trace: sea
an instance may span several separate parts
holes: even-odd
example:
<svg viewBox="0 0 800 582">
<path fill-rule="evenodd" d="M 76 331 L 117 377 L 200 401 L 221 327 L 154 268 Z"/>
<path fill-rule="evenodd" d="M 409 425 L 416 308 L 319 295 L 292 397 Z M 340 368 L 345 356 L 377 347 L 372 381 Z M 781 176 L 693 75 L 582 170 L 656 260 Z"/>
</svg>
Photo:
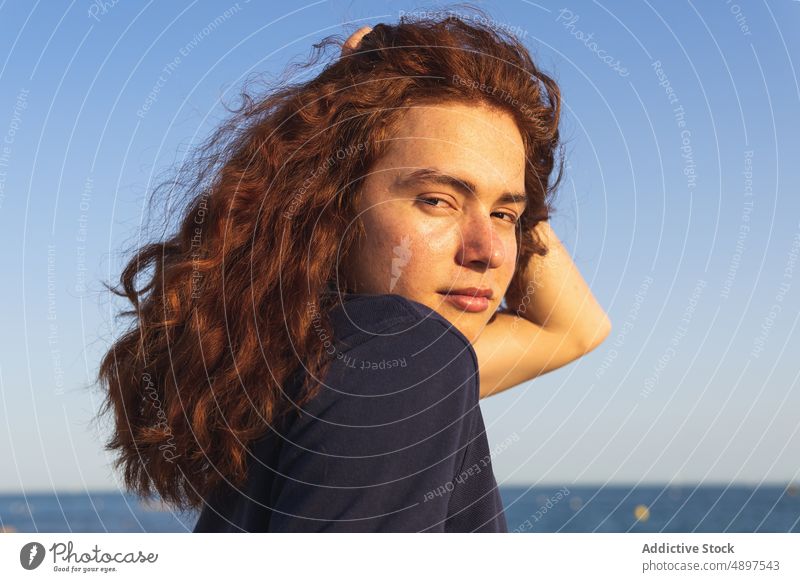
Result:
<svg viewBox="0 0 800 582">
<path fill-rule="evenodd" d="M 800 532 L 800 489 L 796 486 L 751 486 L 731 485 L 709 486 L 566 486 L 502 486 L 500 492 L 510 533 L 563 532 L 654 532 L 675 533 L 696 532 L 713 533 L 736 532 Z M 56 493 L 0 494 L 0 531 L 39 533 L 77 532 L 82 533 L 113 532 L 191 532 L 197 519 L 197 512 L 178 512 L 158 502 L 116 491 L 77 492 Z"/>
</svg>

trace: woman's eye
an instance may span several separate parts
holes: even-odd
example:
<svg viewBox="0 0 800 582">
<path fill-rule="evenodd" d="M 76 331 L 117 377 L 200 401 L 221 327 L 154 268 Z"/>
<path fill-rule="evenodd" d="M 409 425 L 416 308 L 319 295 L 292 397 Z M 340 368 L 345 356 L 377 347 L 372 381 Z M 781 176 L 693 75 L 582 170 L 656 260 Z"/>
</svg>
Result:
<svg viewBox="0 0 800 582">
<path fill-rule="evenodd" d="M 515 225 L 518 221 L 518 217 L 513 214 L 504 212 L 497 212 L 494 214 L 499 214 L 504 215 L 510 218 L 510 220 L 506 219 L 504 219 L 511 223 Z"/>
<path fill-rule="evenodd" d="M 436 197 L 427 197 L 423 198 L 419 198 L 420 201 L 431 206 L 438 207 L 440 207 L 435 203 L 440 202 L 445 202 L 446 204 L 446 200 Z"/>
<path fill-rule="evenodd" d="M 432 206 L 439 208 L 444 206 L 442 206 L 437 203 L 441 202 L 449 205 L 449 203 L 444 199 L 437 197 L 421 197 L 417 199 L 427 205 Z M 512 224 L 516 224 L 519 219 L 516 215 L 512 213 L 502 212 L 496 212 L 492 214 L 499 214 L 505 216 L 504 220 Z"/>
</svg>

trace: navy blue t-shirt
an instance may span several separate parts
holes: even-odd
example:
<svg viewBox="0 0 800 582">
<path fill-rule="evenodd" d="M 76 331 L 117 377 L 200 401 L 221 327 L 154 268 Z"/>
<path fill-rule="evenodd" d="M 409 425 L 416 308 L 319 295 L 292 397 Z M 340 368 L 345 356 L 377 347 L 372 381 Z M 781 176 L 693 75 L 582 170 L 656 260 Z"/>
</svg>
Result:
<svg viewBox="0 0 800 582">
<path fill-rule="evenodd" d="M 326 338 L 320 329 L 320 341 L 326 342 L 333 361 L 316 398 L 306 405 L 300 418 L 294 410 L 250 447 L 247 482 L 238 491 L 225 482 L 206 502 L 193 532 L 474 532 L 507 532 L 507 524 L 492 467 L 485 427 L 479 404 L 479 380 L 476 354 L 466 337 L 446 319 L 427 306 L 398 295 L 349 294 L 331 313 L 335 338 Z"/>
</svg>

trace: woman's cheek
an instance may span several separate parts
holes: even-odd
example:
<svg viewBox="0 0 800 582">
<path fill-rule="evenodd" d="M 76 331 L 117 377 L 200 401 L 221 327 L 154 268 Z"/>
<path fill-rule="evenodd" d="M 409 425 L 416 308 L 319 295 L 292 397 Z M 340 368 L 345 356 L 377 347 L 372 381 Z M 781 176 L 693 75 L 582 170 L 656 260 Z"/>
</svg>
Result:
<svg viewBox="0 0 800 582">
<path fill-rule="evenodd" d="M 417 241 L 416 245 L 428 253 L 438 256 L 442 254 L 450 254 L 455 255 L 458 248 L 462 243 L 462 238 L 459 231 L 458 226 L 454 221 L 442 220 L 438 220 L 420 221 L 415 227 L 415 238 Z"/>
<path fill-rule="evenodd" d="M 379 254 L 382 267 L 390 272 L 390 279 L 395 280 L 401 277 L 429 278 L 432 270 L 438 268 L 441 261 L 451 261 L 461 240 L 455 221 L 444 220 L 440 217 L 428 217 L 405 213 L 400 209 L 393 213 L 382 213 L 379 220 L 372 223 L 381 233 L 380 237 L 373 238 L 371 247 Z"/>
<path fill-rule="evenodd" d="M 504 255 L 505 259 L 501 270 L 504 272 L 506 281 L 510 283 L 516 269 L 518 258 L 517 256 L 518 250 L 516 239 L 512 234 L 512 237 L 504 243 L 505 254 Z"/>
</svg>

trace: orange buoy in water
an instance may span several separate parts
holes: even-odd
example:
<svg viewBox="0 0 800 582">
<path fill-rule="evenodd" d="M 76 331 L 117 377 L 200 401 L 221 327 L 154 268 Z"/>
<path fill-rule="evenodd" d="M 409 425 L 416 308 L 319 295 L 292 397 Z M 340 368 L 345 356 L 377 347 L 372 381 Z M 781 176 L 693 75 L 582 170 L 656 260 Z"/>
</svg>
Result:
<svg viewBox="0 0 800 582">
<path fill-rule="evenodd" d="M 650 515 L 649 508 L 645 505 L 637 505 L 634 510 L 634 515 L 637 520 L 643 522 L 648 520 Z"/>
</svg>

